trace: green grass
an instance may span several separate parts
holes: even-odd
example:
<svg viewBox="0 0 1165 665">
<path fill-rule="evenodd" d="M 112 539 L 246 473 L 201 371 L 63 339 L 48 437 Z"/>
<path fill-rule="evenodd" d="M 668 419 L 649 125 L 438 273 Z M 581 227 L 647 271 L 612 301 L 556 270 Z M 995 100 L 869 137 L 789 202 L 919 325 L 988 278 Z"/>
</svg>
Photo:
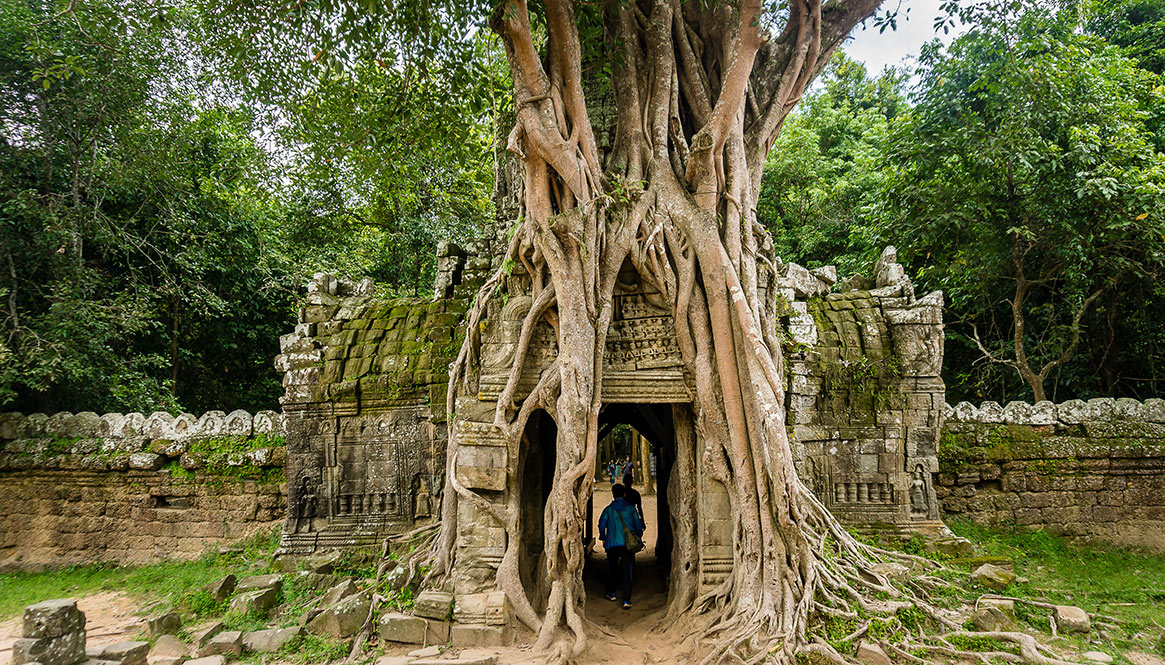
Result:
<svg viewBox="0 0 1165 665">
<path fill-rule="evenodd" d="M 1112 632 L 1112 644 L 1119 648 L 1165 651 L 1165 644 L 1152 637 L 1161 634 L 1165 625 L 1165 557 L 1111 546 L 1073 544 L 1068 539 L 1042 531 L 984 527 L 968 521 L 948 518 L 948 524 L 955 533 L 974 542 L 982 554 L 1010 558 L 1020 579 L 1008 587 L 1004 594 L 1056 604 L 1076 605 L 1089 612 L 1111 616 L 1119 620 L 1120 629 Z M 1047 609 L 1017 607 L 1018 618 L 1033 628 L 1048 631 Z"/>
<path fill-rule="evenodd" d="M 278 544 L 279 530 L 275 529 L 242 542 L 242 551 L 223 554 L 209 551 L 196 560 L 166 562 L 140 567 L 122 567 L 110 565 L 86 565 L 35 573 L 0 573 L 0 620 L 18 616 L 26 605 L 60 597 L 80 597 L 107 590 L 124 591 L 134 597 L 178 605 L 198 616 L 215 613 L 222 608 L 207 607 L 199 597 L 201 587 L 228 574 L 247 575 L 270 572 L 270 555 Z"/>
</svg>

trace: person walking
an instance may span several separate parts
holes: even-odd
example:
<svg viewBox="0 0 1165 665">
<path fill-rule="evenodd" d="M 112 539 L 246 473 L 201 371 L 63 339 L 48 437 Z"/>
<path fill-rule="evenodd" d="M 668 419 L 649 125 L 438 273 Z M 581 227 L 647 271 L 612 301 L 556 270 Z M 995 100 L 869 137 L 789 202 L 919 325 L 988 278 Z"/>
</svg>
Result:
<svg viewBox="0 0 1165 665">
<path fill-rule="evenodd" d="M 625 499 L 625 487 L 621 484 L 614 484 L 612 488 L 613 501 L 604 509 L 599 521 L 599 535 L 606 551 L 608 563 L 607 600 L 617 601 L 616 589 L 621 587 L 623 602 L 621 607 L 625 610 L 632 608 L 631 599 L 633 582 L 634 552 L 628 548 L 625 532 L 629 532 L 641 539 L 645 529 L 645 525 L 639 514 Z"/>
<path fill-rule="evenodd" d="M 645 525 L 645 515 L 643 507 L 642 500 L 640 493 L 632 487 L 633 481 L 632 473 L 627 472 L 621 481 L 625 488 L 625 501 L 633 507 L 639 515 Z"/>
<path fill-rule="evenodd" d="M 616 465 L 614 459 L 610 459 L 607 464 L 607 472 L 609 477 L 609 481 L 611 485 L 615 485 L 616 473 Z"/>
</svg>

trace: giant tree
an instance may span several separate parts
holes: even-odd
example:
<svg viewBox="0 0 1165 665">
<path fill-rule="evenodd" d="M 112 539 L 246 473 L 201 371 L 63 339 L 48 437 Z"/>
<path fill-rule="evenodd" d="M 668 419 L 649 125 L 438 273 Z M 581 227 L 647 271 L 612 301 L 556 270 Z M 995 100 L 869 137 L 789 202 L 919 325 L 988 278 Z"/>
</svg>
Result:
<svg viewBox="0 0 1165 665">
<path fill-rule="evenodd" d="M 433 545 L 432 576 L 439 579 L 455 567 L 458 502 L 470 502 L 507 530 L 507 546 L 496 577 L 517 618 L 531 628 L 551 661 L 566 661 L 585 650 L 582 535 L 598 444 L 603 360 L 618 273 L 629 262 L 673 315 L 682 360 L 694 382 L 694 429 L 705 443 L 704 467 L 729 492 L 734 536 L 733 569 L 721 585 L 702 596 L 694 584 L 672 586 L 670 611 L 701 615 L 709 660 L 788 661 L 809 650 L 838 662 L 845 660 L 828 643 L 807 639 L 811 619 L 823 614 L 857 621 L 860 611 L 888 613 L 917 604 L 937 625 L 958 628 L 920 598 L 924 583 L 904 590 L 871 569 L 879 553 L 849 535 L 798 479 L 785 426 L 784 387 L 772 242 L 755 215 L 763 164 L 788 114 L 855 24 L 873 15 L 881 0 L 797 0 L 772 8 L 757 0 L 726 2 L 658 0 L 596 2 L 503 0 L 488 8 L 488 25 L 504 46 L 512 81 L 513 124 L 505 143 L 520 165 L 520 218 L 509 238 L 501 268 L 483 285 L 469 314 L 467 339 L 450 371 L 449 404 L 455 404 L 476 359 L 481 319 L 491 298 L 503 296 L 511 266 L 522 265 L 531 282 L 532 304 L 522 324 L 514 364 L 497 405 L 493 424 L 514 451 L 522 451 L 525 424 L 536 410 L 546 410 L 557 424 L 555 472 L 544 515 L 545 593 L 536 610 L 521 586 L 518 561 L 524 549 L 516 504 L 497 508 L 448 473 L 439 535 Z M 242 34 L 247 57 L 274 57 L 306 86 L 314 71 L 348 67 L 363 57 L 377 57 L 419 77 L 442 75 L 426 63 L 457 60 L 473 33 L 476 7 L 463 3 L 401 3 L 377 13 L 365 3 L 323 2 L 220 7 L 212 16 L 232 41 Z M 528 395 L 517 390 L 534 329 L 545 322 L 557 337 L 558 354 Z M 607 71 L 613 118 L 610 144 L 599 142 L 600 129 L 585 78 Z M 453 470 L 461 453 L 455 431 L 448 444 L 448 469 Z M 691 492 L 680 483 L 670 491 Z"/>
</svg>

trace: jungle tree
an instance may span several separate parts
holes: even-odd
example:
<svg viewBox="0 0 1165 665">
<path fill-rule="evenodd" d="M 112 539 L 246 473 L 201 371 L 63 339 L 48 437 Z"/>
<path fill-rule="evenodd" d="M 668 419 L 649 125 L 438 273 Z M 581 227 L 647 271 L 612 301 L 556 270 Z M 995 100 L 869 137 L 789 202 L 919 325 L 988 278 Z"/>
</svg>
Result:
<svg viewBox="0 0 1165 665">
<path fill-rule="evenodd" d="M 771 240 L 755 216 L 763 164 L 787 116 L 853 27 L 874 14 L 881 0 L 797 0 L 771 8 L 760 1 L 704 2 L 669 0 L 592 2 L 504 0 L 487 8 L 464 3 L 399 3 L 390 8 L 324 0 L 314 3 L 229 4 L 209 14 L 230 49 L 251 62 L 253 75 L 304 87 L 321 74 L 373 56 L 405 72 L 404 80 L 447 77 L 450 91 L 473 72 L 461 65 L 483 15 L 504 46 L 511 76 L 514 120 L 505 145 L 520 161 L 520 214 L 501 267 L 480 290 L 465 326 L 469 334 L 450 372 L 449 404 L 455 404 L 477 359 L 481 319 L 490 298 L 503 295 L 510 266 L 522 265 L 532 282 L 532 304 L 523 322 L 513 366 L 495 412 L 494 426 L 509 441 L 511 465 L 521 457 L 525 425 L 536 410 L 546 410 L 557 424 L 555 472 L 543 522 L 547 589 L 537 611 L 522 587 L 517 564 L 524 548 L 517 504 L 498 509 L 447 473 L 439 535 L 433 541 L 431 579 L 439 580 L 455 567 L 458 502 L 471 502 L 507 530 L 507 548 L 496 576 L 517 617 L 538 635 L 536 646 L 553 662 L 567 662 L 585 649 L 582 531 L 598 445 L 603 359 L 617 275 L 629 261 L 643 282 L 657 289 L 674 318 L 682 358 L 695 383 L 692 427 L 706 443 L 703 466 L 728 489 L 734 528 L 734 567 L 722 585 L 701 595 L 690 575 L 678 575 L 669 595 L 670 611 L 702 616 L 708 661 L 787 662 L 807 652 L 846 662 L 828 643 L 807 638 L 810 621 L 821 613 L 858 620 L 858 610 L 885 614 L 917 605 L 940 627 L 959 629 L 924 600 L 924 581 L 906 590 L 871 570 L 880 552 L 853 539 L 798 479 L 786 432 L 775 262 Z M 545 321 L 555 331 L 559 354 L 528 395 L 518 393 L 522 364 L 536 327 Z M 584 76 L 606 70 L 614 107 L 613 143 L 601 151 Z M 1026 658 L 1049 663 L 1028 635 L 997 634 L 1021 644 Z M 672 565 L 682 566 L 697 543 L 678 541 Z M 454 434 L 447 449 L 448 470 L 457 466 L 459 443 Z M 669 491 L 691 494 L 690 478 L 677 478 Z"/>
</svg>

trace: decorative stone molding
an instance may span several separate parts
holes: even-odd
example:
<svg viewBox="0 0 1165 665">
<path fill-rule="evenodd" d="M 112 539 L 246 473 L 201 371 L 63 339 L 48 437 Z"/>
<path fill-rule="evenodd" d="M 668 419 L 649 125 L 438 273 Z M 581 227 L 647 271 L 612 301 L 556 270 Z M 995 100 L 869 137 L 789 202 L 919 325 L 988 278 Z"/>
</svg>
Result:
<svg viewBox="0 0 1165 665">
<path fill-rule="evenodd" d="M 961 402 L 954 406 L 945 405 L 948 421 L 967 423 L 1023 425 L 1038 426 L 1075 425 L 1094 422 L 1132 422 L 1165 423 L 1165 399 L 1151 398 L 1142 401 L 1126 398 L 1095 398 L 1086 401 L 1075 399 L 1056 404 L 1050 401 L 1043 401 L 1032 404 L 1016 401 L 1009 402 L 1004 408 L 994 401 L 985 401 L 978 407 L 968 402 Z"/>
<path fill-rule="evenodd" d="M 34 439 L 48 437 L 89 439 L 165 439 L 173 441 L 203 439 L 225 436 L 249 437 L 256 433 L 283 437 L 283 421 L 278 413 L 271 411 L 261 411 L 253 415 L 244 410 L 235 410 L 228 415 L 221 411 L 208 411 L 200 417 L 185 413 L 177 416 L 163 412 L 155 412 L 147 418 L 139 413 L 122 414 L 114 413 L 99 415 L 92 412 L 77 413 L 61 412 L 50 415 L 36 413 L 28 415 L 16 412 L 0 413 L 0 441 L 27 438 Z"/>
</svg>

